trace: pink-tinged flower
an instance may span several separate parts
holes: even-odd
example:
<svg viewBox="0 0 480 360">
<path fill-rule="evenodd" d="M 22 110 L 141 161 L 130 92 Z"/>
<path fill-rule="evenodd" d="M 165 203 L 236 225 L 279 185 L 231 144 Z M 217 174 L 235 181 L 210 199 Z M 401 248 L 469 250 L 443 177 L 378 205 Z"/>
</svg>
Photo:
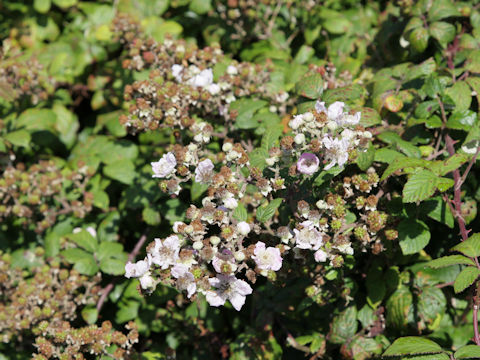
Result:
<svg viewBox="0 0 480 360">
<path fill-rule="evenodd" d="M 318 250 L 323 244 L 323 237 L 322 233 L 317 230 L 317 229 L 311 221 L 305 221 L 299 224 L 303 227 L 301 230 L 295 229 L 293 230 L 295 234 L 295 239 L 296 247 L 302 249 L 309 249 Z"/>
<path fill-rule="evenodd" d="M 139 278 L 140 284 L 143 290 L 152 290 L 154 289 L 156 285 L 155 281 L 151 275 L 152 274 L 148 271 Z"/>
<path fill-rule="evenodd" d="M 337 164 L 342 167 L 348 160 L 349 155 L 348 153 L 348 149 L 350 145 L 350 140 L 352 139 L 344 138 L 340 139 L 336 138 L 332 138 L 326 135 L 323 139 L 322 142 L 326 150 L 325 154 L 325 158 L 331 162 L 323 169 L 328 170 Z"/>
<path fill-rule="evenodd" d="M 151 164 L 153 173 L 152 177 L 157 178 L 167 178 L 171 176 L 174 172 L 177 164 L 176 159 L 172 151 L 168 153 L 163 155 L 163 157 L 157 162 L 152 162 Z"/>
<path fill-rule="evenodd" d="M 198 163 L 198 165 L 195 171 L 195 181 L 199 183 L 206 184 L 211 180 L 213 173 L 214 165 L 210 159 L 206 159 Z"/>
<path fill-rule="evenodd" d="M 125 266 L 125 277 L 129 278 L 134 277 L 140 277 L 145 274 L 148 270 L 149 269 L 149 265 L 146 261 L 142 260 L 139 261 L 135 263 L 128 262 Z"/>
<path fill-rule="evenodd" d="M 315 261 L 320 262 L 325 262 L 327 259 L 327 253 L 324 251 L 319 249 L 314 253 L 314 257 Z"/>
<path fill-rule="evenodd" d="M 230 250 L 225 249 L 221 252 L 216 253 L 212 260 L 212 264 L 216 272 L 224 274 L 232 274 L 236 271 L 237 267 L 234 256 Z"/>
<path fill-rule="evenodd" d="M 150 255 L 151 263 L 155 264 L 159 266 L 163 269 L 166 269 L 170 266 L 176 264 L 179 257 L 180 245 L 180 241 L 177 235 L 173 235 L 168 237 L 163 241 L 159 239 L 155 239 L 155 245 L 151 251 Z"/>
<path fill-rule="evenodd" d="M 259 241 L 256 245 L 254 251 L 254 256 L 252 256 L 252 259 L 255 260 L 257 267 L 261 270 L 269 270 L 278 271 L 282 266 L 282 262 L 283 260 L 280 253 L 279 249 L 274 247 L 270 247 L 266 248 L 263 242 Z"/>
<path fill-rule="evenodd" d="M 196 285 L 194 275 L 188 271 L 188 266 L 181 264 L 177 264 L 172 268 L 171 272 L 172 276 L 176 278 L 177 280 L 176 284 L 178 289 L 182 291 L 185 290 L 187 291 L 187 297 L 190 298 L 196 291 Z"/>
<path fill-rule="evenodd" d="M 238 279 L 234 276 L 228 275 L 217 274 L 217 278 L 209 278 L 210 285 L 216 288 L 216 291 L 208 290 L 206 293 L 206 299 L 210 305 L 216 307 L 225 305 L 226 300 L 229 300 L 233 307 L 238 311 L 240 311 L 244 304 L 247 295 L 251 294 L 253 290 L 247 282 Z"/>
<path fill-rule="evenodd" d="M 308 175 L 311 175 L 315 173 L 318 169 L 320 161 L 319 160 L 317 156 L 311 153 L 303 153 L 300 157 L 297 163 L 297 169 L 300 173 Z"/>
<path fill-rule="evenodd" d="M 327 115 L 329 120 L 334 120 L 334 121 L 340 118 L 344 115 L 343 108 L 344 110 L 345 103 L 337 101 L 328 106 Z"/>
<path fill-rule="evenodd" d="M 319 113 L 323 112 L 326 113 L 327 113 L 327 108 L 325 106 L 325 102 L 320 102 L 318 99 L 315 105 L 315 110 Z"/>
</svg>

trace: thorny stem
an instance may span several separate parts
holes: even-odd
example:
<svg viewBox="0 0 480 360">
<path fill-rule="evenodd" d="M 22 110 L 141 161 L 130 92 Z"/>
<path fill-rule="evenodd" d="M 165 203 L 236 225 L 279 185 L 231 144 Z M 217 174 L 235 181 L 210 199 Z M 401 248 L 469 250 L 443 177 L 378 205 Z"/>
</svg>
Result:
<svg viewBox="0 0 480 360">
<path fill-rule="evenodd" d="M 116 282 L 117 278 L 115 278 L 102 290 L 102 294 L 99 299 L 97 303 L 96 308 L 98 313 L 100 312 L 109 294 L 113 289 Z M 134 260 L 143 246 L 147 238 L 147 233 L 144 233 L 140 238 L 136 244 L 134 248 L 128 257 L 128 261 L 130 262 Z"/>
</svg>

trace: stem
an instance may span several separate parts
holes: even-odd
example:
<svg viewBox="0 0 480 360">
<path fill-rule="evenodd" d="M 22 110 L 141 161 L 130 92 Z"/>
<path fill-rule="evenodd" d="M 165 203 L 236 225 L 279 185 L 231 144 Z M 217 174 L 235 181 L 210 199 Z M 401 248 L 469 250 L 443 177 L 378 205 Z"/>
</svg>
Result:
<svg viewBox="0 0 480 360">
<path fill-rule="evenodd" d="M 114 278 L 102 291 L 102 294 L 99 299 L 96 306 L 97 311 L 99 314 L 109 294 L 113 289 L 116 282 L 118 278 Z M 140 250 L 144 244 L 147 238 L 147 233 L 144 233 L 140 238 L 136 244 L 134 248 L 128 257 L 128 262 L 132 262 L 136 257 Z"/>
</svg>

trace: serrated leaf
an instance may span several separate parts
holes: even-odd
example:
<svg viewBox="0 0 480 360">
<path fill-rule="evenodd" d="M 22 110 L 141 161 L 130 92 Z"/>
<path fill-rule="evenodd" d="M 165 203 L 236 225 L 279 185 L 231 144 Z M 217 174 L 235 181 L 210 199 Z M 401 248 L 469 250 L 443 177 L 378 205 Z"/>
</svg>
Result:
<svg viewBox="0 0 480 360">
<path fill-rule="evenodd" d="M 111 258 L 104 258 L 100 263 L 100 268 L 102 272 L 107 274 L 114 275 L 123 275 L 125 272 L 125 261 L 119 259 Z"/>
<path fill-rule="evenodd" d="M 277 126 L 279 127 L 268 127 L 262 137 L 261 143 L 261 147 L 267 151 L 272 147 L 273 147 L 280 137 L 282 133 L 282 129 L 281 126 Z"/>
<path fill-rule="evenodd" d="M 471 104 L 471 91 L 469 85 L 464 81 L 458 81 L 451 87 L 446 89 L 445 92 L 452 99 L 455 104 L 455 110 L 459 112 L 465 111 L 469 109 Z"/>
<path fill-rule="evenodd" d="M 464 256 L 460 255 L 451 255 L 449 256 L 445 256 L 428 262 L 424 265 L 426 266 L 434 268 L 440 268 L 448 266 L 457 265 L 470 265 L 475 266 L 475 263 L 470 259 Z"/>
<path fill-rule="evenodd" d="M 330 337 L 330 342 L 337 344 L 341 344 L 354 336 L 357 330 L 358 325 L 356 317 L 357 317 L 357 311 L 355 306 L 350 306 L 345 310 L 337 316 L 334 319 L 331 326 Z"/>
<path fill-rule="evenodd" d="M 454 354 L 455 359 L 463 359 L 480 358 L 480 346 L 476 345 L 465 345 L 457 350 Z"/>
<path fill-rule="evenodd" d="M 270 219 L 274 214 L 277 208 L 281 205 L 282 201 L 282 199 L 278 198 L 279 199 L 274 199 L 267 204 L 269 205 L 263 206 L 263 205 L 257 208 L 256 215 L 257 220 L 263 223 Z"/>
<path fill-rule="evenodd" d="M 444 22 L 439 21 L 434 23 L 430 25 L 429 30 L 431 36 L 437 40 L 444 46 L 449 43 L 455 38 L 456 32 L 455 26 L 451 24 Z"/>
<path fill-rule="evenodd" d="M 388 326 L 392 328 L 401 330 L 406 329 L 407 325 L 412 319 L 412 308 L 413 298 L 412 294 L 408 288 L 404 286 L 400 286 L 388 299 L 386 304 L 387 314 L 386 320 Z"/>
<path fill-rule="evenodd" d="M 68 238 L 79 246 L 87 251 L 92 253 L 96 251 L 98 247 L 98 242 L 96 238 L 92 236 L 89 232 L 83 229 L 82 230 L 76 233 L 68 235 Z"/>
<path fill-rule="evenodd" d="M 445 160 L 441 161 L 435 161 L 429 165 L 429 169 L 436 174 L 442 176 L 447 174 L 453 171 L 458 168 L 469 160 L 469 156 L 462 154 L 454 154 L 454 155 Z"/>
<path fill-rule="evenodd" d="M 249 155 L 249 159 L 250 163 L 253 167 L 256 167 L 262 170 L 266 167 L 266 163 L 265 161 L 268 156 L 269 158 L 269 156 L 268 152 L 264 149 L 258 148 L 252 151 Z"/>
<path fill-rule="evenodd" d="M 455 227 L 454 226 L 454 218 L 449 206 L 445 203 L 441 197 L 436 197 L 429 200 L 423 202 L 421 206 L 421 211 L 431 218 L 446 225 L 451 228 Z"/>
<path fill-rule="evenodd" d="M 415 29 L 410 33 L 409 40 L 414 50 L 420 53 L 424 51 L 427 48 L 428 44 L 429 35 L 427 29 L 423 28 L 425 27 L 420 27 Z"/>
<path fill-rule="evenodd" d="M 328 32 L 334 34 L 343 34 L 349 31 L 349 30 L 352 26 L 352 23 L 345 17 L 339 14 L 339 16 L 338 17 L 328 18 L 323 25 Z"/>
<path fill-rule="evenodd" d="M 356 160 L 356 162 L 359 168 L 363 171 L 367 170 L 373 162 L 375 158 L 375 149 L 372 144 L 370 144 L 366 151 L 364 151 L 360 152 Z"/>
<path fill-rule="evenodd" d="M 457 251 L 469 257 L 475 257 L 480 256 L 480 233 L 475 233 L 470 236 L 466 241 L 460 243 L 451 249 L 451 251 Z"/>
<path fill-rule="evenodd" d="M 111 257 L 117 258 L 121 259 L 127 255 L 123 252 L 123 245 L 116 242 L 104 241 L 100 243 L 99 248 L 96 254 L 97 257 L 99 261 L 101 261 L 106 258 Z"/>
<path fill-rule="evenodd" d="M 31 141 L 31 137 L 30 133 L 25 130 L 19 130 L 5 134 L 3 138 L 12 144 L 16 146 L 25 147 L 29 147 Z"/>
<path fill-rule="evenodd" d="M 455 280 L 454 285 L 454 289 L 455 293 L 459 293 L 466 289 L 468 287 L 473 284 L 480 274 L 480 270 L 476 267 L 471 266 L 464 268 L 460 273 Z"/>
<path fill-rule="evenodd" d="M 300 81 L 296 83 L 295 88 L 296 93 L 304 97 L 311 99 L 318 99 L 322 95 L 323 91 L 323 85 L 324 83 L 322 75 L 318 73 L 308 74 L 303 77 Z"/>
<path fill-rule="evenodd" d="M 322 101 L 325 101 L 328 105 L 336 101 L 351 102 L 355 100 L 359 99 L 363 96 L 365 92 L 364 88 L 357 84 L 352 84 L 354 85 L 350 85 L 333 89 L 329 89 L 325 91 L 322 97 Z"/>
<path fill-rule="evenodd" d="M 421 250 L 429 243 L 431 235 L 428 226 L 424 223 L 418 220 L 411 219 L 407 219 L 400 222 L 398 226 L 399 240 L 399 244 L 401 248 L 404 255 L 408 255 L 417 253 Z"/>
<path fill-rule="evenodd" d="M 390 95 L 385 99 L 384 106 L 390 111 L 395 113 L 399 111 L 403 108 L 403 102 L 399 97 L 394 95 Z"/>
<path fill-rule="evenodd" d="M 382 121 L 380 115 L 375 109 L 368 107 L 354 107 L 353 106 L 352 111 L 361 113 L 360 124 L 365 127 L 370 127 L 376 125 L 381 124 Z"/>
<path fill-rule="evenodd" d="M 425 167 L 428 163 L 426 160 L 413 158 L 403 157 L 403 156 L 394 160 L 394 162 L 389 165 L 382 175 L 381 180 L 382 181 L 384 180 L 392 174 L 397 171 L 409 167 L 415 168 L 416 167 Z"/>
<path fill-rule="evenodd" d="M 430 198 L 433 194 L 435 192 L 438 179 L 438 177 L 430 171 L 426 170 L 422 170 L 418 172 L 413 174 L 408 180 L 403 189 L 403 202 L 415 202 L 424 200 Z"/>
<path fill-rule="evenodd" d="M 122 160 L 118 160 L 105 166 L 103 170 L 104 174 L 109 177 L 113 179 L 128 185 L 132 184 L 136 174 L 135 172 L 135 168 L 134 164 L 130 161 Z"/>
<path fill-rule="evenodd" d="M 476 122 L 477 120 L 477 115 L 474 111 L 470 110 L 466 110 L 462 111 L 454 111 L 448 119 L 446 125 L 446 127 L 451 129 L 469 131 Z"/>
<path fill-rule="evenodd" d="M 158 225 L 161 223 L 161 216 L 159 212 L 152 209 L 148 207 L 147 207 L 143 209 L 142 213 L 142 217 L 145 222 L 146 223 L 153 226 Z"/>
<path fill-rule="evenodd" d="M 81 274 L 91 276 L 97 273 L 99 269 L 94 257 L 90 254 L 87 254 L 89 255 L 85 257 L 74 262 L 74 269 L 78 271 Z"/>
<path fill-rule="evenodd" d="M 74 263 L 87 257 L 91 254 L 87 252 L 86 251 L 79 248 L 71 248 L 65 250 L 60 253 L 65 259 L 66 261 L 70 263 Z"/>
<path fill-rule="evenodd" d="M 238 205 L 233 212 L 233 217 L 239 221 L 246 221 L 248 217 L 248 214 L 246 209 L 243 203 L 238 203 Z"/>
<path fill-rule="evenodd" d="M 456 8 L 453 2 L 449 0 L 437 0 L 433 2 L 432 1 L 432 5 L 428 13 L 428 20 L 432 22 L 440 20 L 446 18 L 456 16 L 462 16 Z"/>
<path fill-rule="evenodd" d="M 88 325 L 89 324 L 94 324 L 97 320 L 98 316 L 98 312 L 95 306 L 87 306 L 83 308 L 81 312 L 82 317 Z"/>
<path fill-rule="evenodd" d="M 425 354 L 442 353 L 443 349 L 436 343 L 431 340 L 427 339 L 423 337 L 418 337 L 411 336 L 407 337 L 402 337 L 394 341 L 394 343 L 384 352 L 383 356 L 395 356 L 408 355 Z"/>
</svg>

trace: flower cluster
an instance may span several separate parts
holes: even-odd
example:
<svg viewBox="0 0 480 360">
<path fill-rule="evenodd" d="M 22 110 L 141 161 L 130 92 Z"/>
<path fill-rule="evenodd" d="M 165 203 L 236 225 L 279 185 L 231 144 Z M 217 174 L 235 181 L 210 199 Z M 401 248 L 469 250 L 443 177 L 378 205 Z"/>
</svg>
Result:
<svg viewBox="0 0 480 360">
<path fill-rule="evenodd" d="M 345 177 L 343 185 L 334 185 L 335 191 L 318 200 L 316 209 L 299 197 L 301 184 L 322 169 L 329 170 L 336 166 L 340 170 L 370 143 L 371 134 L 360 125 L 361 114 L 347 112 L 345 103 L 335 102 L 327 107 L 319 100 L 313 111 L 294 116 L 289 124 L 293 133 L 280 139 L 280 147 L 270 146 L 263 171 L 251 164 L 248 146 L 224 137 L 221 152 L 213 152 L 206 146 L 215 135 L 208 131 L 194 137 L 188 146 L 177 144 L 169 148 L 157 162 L 151 162 L 153 177 L 161 180 L 160 188 L 177 196 L 182 190 L 182 184 L 192 180 L 207 187 L 205 195 L 201 201 L 202 207 L 190 206 L 186 213 L 187 222 L 175 222 L 172 234 L 164 239 L 157 238 L 147 248 L 147 256 L 138 262 L 125 264 L 125 276 L 138 278 L 142 289 L 149 293 L 161 282 L 175 286 L 191 299 L 202 293 L 212 306 L 223 306 L 228 300 L 236 310 L 241 309 L 259 275 L 275 280 L 284 267 L 284 262 L 293 259 L 311 259 L 324 266 L 339 267 L 343 265 L 345 256 L 352 255 L 357 248 L 363 251 L 373 243 L 376 251 L 382 251 L 381 239 L 378 235 L 387 224 L 385 213 L 377 211 L 377 197 L 368 193 L 378 185 L 379 178 L 372 167 L 367 173 Z M 282 201 L 281 197 L 285 198 L 294 212 L 294 223 L 282 224 L 275 214 Z M 210 74 L 199 73 L 195 81 L 203 86 L 212 86 Z M 358 221 L 346 217 L 351 211 L 359 212 Z M 185 69 L 176 68 L 175 76 L 181 76 Z M 263 219 L 267 207 L 271 213 Z M 200 123 L 204 129 L 211 125 Z M 357 245 L 353 239 L 361 240 Z"/>
<path fill-rule="evenodd" d="M 34 223 L 36 232 L 41 233 L 54 224 L 58 216 L 64 214 L 72 214 L 77 217 L 82 218 L 92 210 L 93 195 L 86 190 L 87 183 L 92 175 L 86 167 L 79 163 L 78 170 L 73 170 L 66 168 L 59 168 L 54 161 L 41 161 L 27 168 L 23 163 L 18 163 L 15 167 L 7 166 L 0 178 L 0 222 L 7 220 L 12 216 L 16 217 L 16 221 L 25 226 Z M 67 195 L 66 189 L 72 189 Z"/>
<path fill-rule="evenodd" d="M 34 355 L 34 359 L 80 359 L 84 357 L 81 353 L 112 356 L 116 359 L 123 359 L 138 338 L 138 333 L 134 324 L 130 323 L 127 328 L 130 332 L 126 335 L 113 329 L 111 323 L 106 321 L 100 327 L 93 325 L 77 328 L 71 327 L 71 322 L 77 318 L 77 310 L 81 307 L 95 304 L 98 299 L 101 289 L 99 285 L 100 276 L 88 277 L 81 275 L 75 270 L 63 269 L 58 261 L 50 261 L 48 265 L 43 261 L 44 249 L 39 247 L 33 251 L 24 252 L 23 257 L 35 263 L 30 271 L 26 271 L 19 268 L 12 267 L 12 257 L 8 254 L 0 254 L 0 291 L 3 297 L 0 307 L 0 341 L 5 343 L 19 341 L 32 332 L 35 336 L 35 343 L 38 353 Z M 114 354 L 110 354 L 107 350 L 113 343 L 118 347 Z"/>
<path fill-rule="evenodd" d="M 3 98 L 8 101 L 11 101 L 26 97 L 30 98 L 31 104 L 36 104 L 42 100 L 46 100 L 49 94 L 52 93 L 55 86 L 54 80 L 45 73 L 42 66 L 34 56 L 25 58 L 19 46 L 9 40 L 4 40 L 0 49 L 0 99 Z"/>
<path fill-rule="evenodd" d="M 193 132 L 204 131 L 195 121 L 195 117 L 217 116 L 222 123 L 234 120 L 236 113 L 229 110 L 230 104 L 237 99 L 247 96 L 266 98 L 277 104 L 275 111 L 286 112 L 285 100 L 289 96 L 285 93 L 271 93 L 267 86 L 271 64 L 264 67 L 247 63 L 240 63 L 225 57 L 220 48 L 215 46 L 198 49 L 195 45 L 182 40 L 173 40 L 168 38 L 161 44 L 154 41 L 135 38 L 129 45 L 129 58 L 122 63 L 125 68 L 136 70 L 151 69 L 148 80 L 137 81 L 125 87 L 124 99 L 130 103 L 128 115 L 123 115 L 119 120 L 132 132 L 156 129 L 162 127 L 190 128 Z"/>
</svg>

